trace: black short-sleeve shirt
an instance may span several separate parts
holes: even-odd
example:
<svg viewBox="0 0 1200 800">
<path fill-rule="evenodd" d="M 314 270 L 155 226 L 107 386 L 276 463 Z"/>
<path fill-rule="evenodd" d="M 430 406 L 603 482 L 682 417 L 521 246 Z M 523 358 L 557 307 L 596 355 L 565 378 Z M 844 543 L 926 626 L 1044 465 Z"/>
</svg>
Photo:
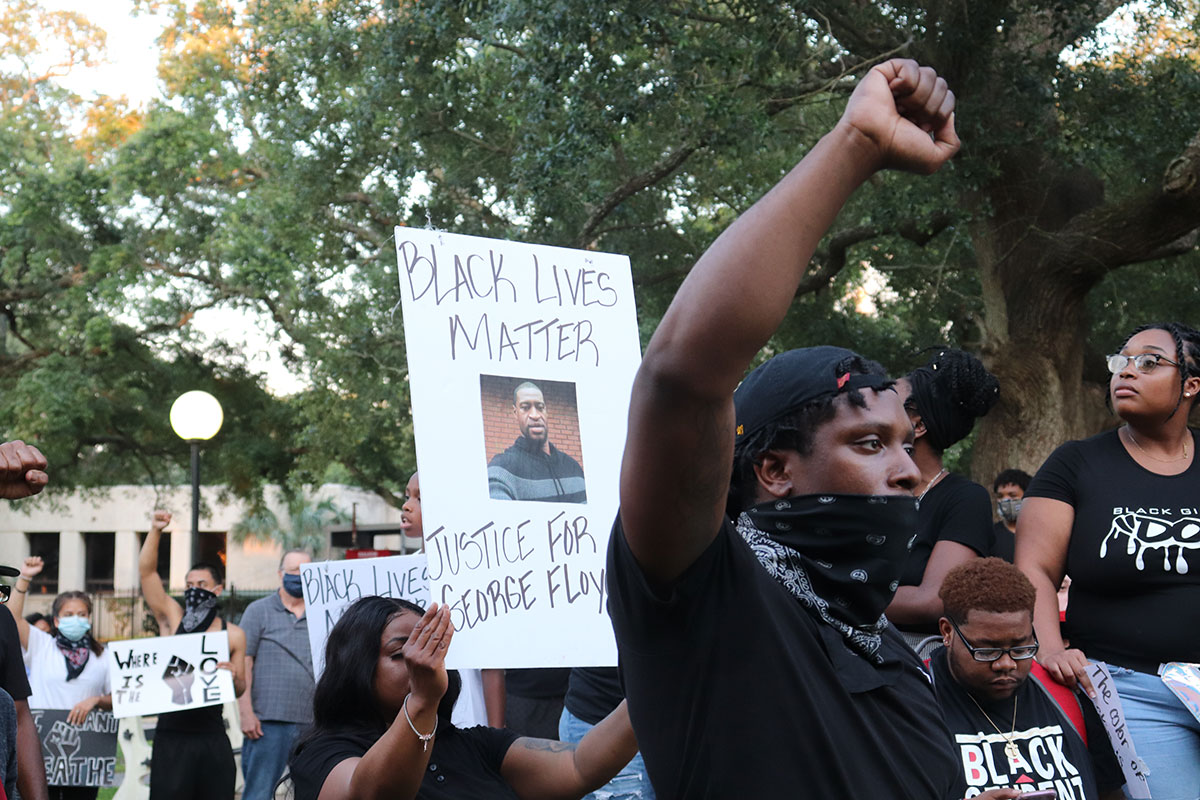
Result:
<svg viewBox="0 0 1200 800">
<path fill-rule="evenodd" d="M 461 800 L 465 798 L 495 798 L 499 800 L 516 800 L 517 796 L 500 774 L 502 761 L 518 735 L 508 730 L 483 727 L 460 729 L 441 723 L 433 744 L 433 751 L 417 796 L 417 800 Z M 288 761 L 297 800 L 316 800 L 329 773 L 339 764 L 349 758 L 361 758 L 378 739 L 378 733 L 351 730 L 323 733 L 303 745 Z"/>
<path fill-rule="evenodd" d="M 1030 674 L 1017 691 L 1015 711 L 1012 699 L 991 703 L 974 700 L 949 672 L 945 648 L 936 649 L 929 661 L 935 680 L 936 693 L 951 732 L 960 765 L 958 782 L 944 800 L 956 800 L 995 788 L 1007 787 L 1025 791 L 1057 789 L 1061 799 L 1098 800 L 1100 793 L 1118 789 L 1124 782 L 1120 766 L 1092 703 L 1085 699 L 1079 703 L 1088 737 L 1087 745 L 1054 699 L 1036 685 L 1036 679 Z M 1005 756 L 1005 746 L 1010 739 L 1017 746 L 1016 763 Z"/>
<path fill-rule="evenodd" d="M 918 519 L 918 532 L 900 580 L 902 586 L 920 586 L 933 548 L 939 541 L 953 541 L 971 548 L 977 555 L 989 555 L 992 541 L 992 520 L 990 496 L 985 488 L 959 475 L 950 472 L 921 498 Z"/>
<path fill-rule="evenodd" d="M 0 614 L 0 686 L 16 701 L 28 700 L 31 691 L 21 655 L 21 646 L 17 628 L 11 612 L 5 607 Z"/>
<path fill-rule="evenodd" d="M 1015 534 L 1009 530 L 1003 521 L 999 521 L 993 524 L 992 535 L 992 541 L 988 555 L 1000 558 L 1010 563 L 1014 563 L 1015 551 Z"/>
<path fill-rule="evenodd" d="M 757 798 L 942 798 L 955 778 L 955 766 L 948 735 L 929 682 L 915 656 L 891 628 L 885 631 L 883 652 L 888 663 L 880 669 L 848 649 L 840 635 L 814 617 L 764 569 L 728 520 L 713 542 L 675 583 L 665 590 L 650 585 L 630 551 L 618 519 L 610 541 L 608 563 L 611 614 L 619 650 L 621 673 L 635 731 L 656 795 L 666 798 Z"/>
<path fill-rule="evenodd" d="M 1158 663 L 1173 661 L 1200 662 L 1200 637 L 1184 633 L 1200 630 L 1200 457 L 1178 476 L 1162 476 L 1145 469 L 1128 454 L 1114 429 L 1082 441 L 1067 442 L 1050 455 L 1033 480 L 1025 496 L 1056 499 L 1073 506 L 1074 516 L 1065 569 L 1073 580 L 1067 614 L 1072 643 L 1093 658 L 1135 668 L 1152 670 Z"/>
</svg>

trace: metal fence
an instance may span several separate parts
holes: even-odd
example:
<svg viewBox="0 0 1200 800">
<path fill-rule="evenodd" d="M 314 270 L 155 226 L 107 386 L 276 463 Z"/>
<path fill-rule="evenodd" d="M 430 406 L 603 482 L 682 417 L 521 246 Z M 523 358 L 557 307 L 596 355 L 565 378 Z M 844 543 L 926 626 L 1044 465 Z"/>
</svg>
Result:
<svg viewBox="0 0 1200 800">
<path fill-rule="evenodd" d="M 157 623 L 140 592 L 105 592 L 93 594 L 92 636 L 101 642 L 160 635 Z M 255 600 L 277 591 L 279 587 L 247 589 L 240 587 L 227 587 L 220 596 L 220 614 L 227 621 L 237 623 L 248 604 Z M 182 604 L 183 596 L 171 595 Z M 26 613 L 38 609 L 27 608 Z"/>
</svg>

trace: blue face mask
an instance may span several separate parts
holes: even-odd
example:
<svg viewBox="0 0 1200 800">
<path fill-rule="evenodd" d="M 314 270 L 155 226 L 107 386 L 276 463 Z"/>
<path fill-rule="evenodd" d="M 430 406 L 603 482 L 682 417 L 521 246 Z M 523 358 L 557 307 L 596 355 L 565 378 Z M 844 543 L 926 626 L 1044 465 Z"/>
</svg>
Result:
<svg viewBox="0 0 1200 800">
<path fill-rule="evenodd" d="M 303 598 L 302 583 L 302 579 L 300 575 L 296 574 L 284 573 L 282 580 L 282 584 L 285 591 L 290 595 L 296 598 Z"/>
<path fill-rule="evenodd" d="M 90 630 L 90 622 L 87 618 L 78 616 L 61 617 L 57 621 L 57 629 L 67 639 L 72 642 L 79 642 Z"/>
</svg>

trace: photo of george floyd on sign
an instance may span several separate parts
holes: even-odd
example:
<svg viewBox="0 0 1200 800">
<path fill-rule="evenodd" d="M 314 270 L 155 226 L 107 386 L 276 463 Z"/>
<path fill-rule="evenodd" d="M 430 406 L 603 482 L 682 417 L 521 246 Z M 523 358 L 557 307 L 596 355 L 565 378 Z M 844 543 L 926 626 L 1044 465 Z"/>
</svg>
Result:
<svg viewBox="0 0 1200 800">
<path fill-rule="evenodd" d="M 315 680 L 323 673 L 325 647 L 330 631 L 347 607 L 363 596 L 378 596 L 406 599 L 426 608 L 430 602 L 429 585 L 425 554 L 408 555 L 307 563 L 300 566 L 307 625 Z"/>
<path fill-rule="evenodd" d="M 225 631 L 145 638 L 110 642 L 104 651 L 109 663 L 114 717 L 120 718 L 177 711 L 232 702 L 235 698 L 231 671 L 217 667 L 218 663 L 229 661 L 228 635 Z"/>
<path fill-rule="evenodd" d="M 113 714 L 105 710 L 95 709 L 88 714 L 81 726 L 68 723 L 69 710 L 30 709 L 41 743 L 47 782 L 52 786 L 77 786 L 102 787 L 114 785 L 117 756 L 117 736 L 119 724 Z"/>
<path fill-rule="evenodd" d="M 616 665 L 616 648 L 606 608 L 605 562 L 608 538 L 618 505 L 618 483 L 631 385 L 641 357 L 630 266 L 627 256 L 490 239 L 401 227 L 395 233 L 431 599 L 449 605 L 456 632 L 446 662 L 453 668 L 499 668 Z"/>
</svg>

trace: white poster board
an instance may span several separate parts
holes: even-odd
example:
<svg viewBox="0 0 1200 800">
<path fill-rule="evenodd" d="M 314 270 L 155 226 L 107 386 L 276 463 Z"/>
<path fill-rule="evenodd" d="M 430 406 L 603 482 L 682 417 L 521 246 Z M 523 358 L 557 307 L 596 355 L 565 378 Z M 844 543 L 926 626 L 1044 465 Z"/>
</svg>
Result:
<svg viewBox="0 0 1200 800">
<path fill-rule="evenodd" d="M 606 607 L 605 551 L 618 504 L 618 483 L 631 386 L 640 358 L 630 263 L 626 256 L 494 240 L 404 227 L 395 229 L 426 547 L 433 600 L 449 605 L 457 632 L 446 661 L 453 667 L 525 667 L 615 665 L 616 649 Z M 514 413 L 516 391 L 528 381 L 545 399 L 542 431 L 527 433 Z M 538 435 L 553 445 L 551 475 L 522 472 L 521 443 L 538 442 Z M 513 480 L 512 499 L 496 499 L 498 473 Z M 531 500 L 528 495 L 546 491 L 556 493 Z"/>
<path fill-rule="evenodd" d="M 323 671 L 325 646 L 330 631 L 347 607 L 363 596 L 382 596 L 409 600 L 422 607 L 428 607 L 430 600 L 429 586 L 425 554 L 330 561 L 301 564 L 301 574 L 307 624 L 315 679 L 319 679 Z"/>
<path fill-rule="evenodd" d="M 120 718 L 138 715 L 149 715 L 223 704 L 235 700 L 232 673 L 215 665 L 229 661 L 228 634 L 224 631 L 147 638 L 110 642 L 104 651 L 109 664 L 114 716 Z"/>
</svg>

